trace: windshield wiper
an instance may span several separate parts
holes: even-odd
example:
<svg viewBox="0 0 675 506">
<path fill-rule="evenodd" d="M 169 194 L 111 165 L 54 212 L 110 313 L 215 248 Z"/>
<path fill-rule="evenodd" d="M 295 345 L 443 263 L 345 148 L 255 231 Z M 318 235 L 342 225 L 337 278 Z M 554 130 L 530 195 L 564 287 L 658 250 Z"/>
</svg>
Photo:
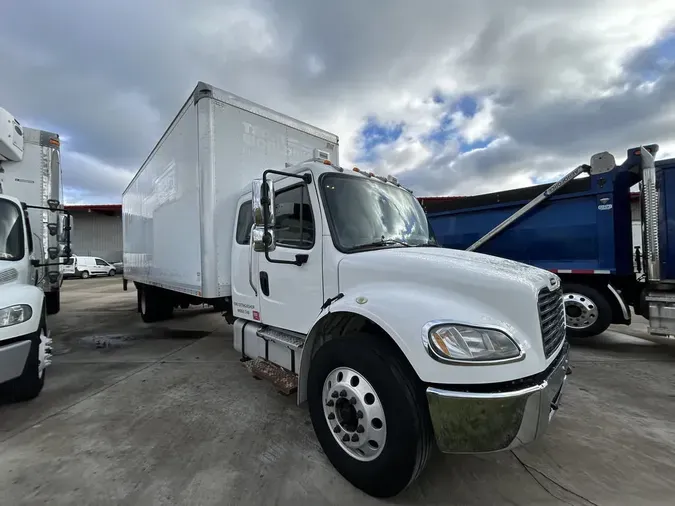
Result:
<svg viewBox="0 0 675 506">
<path fill-rule="evenodd" d="M 429 242 L 419 244 L 415 244 L 414 247 L 439 247 L 439 244 L 435 241 L 427 241 Z"/>
<path fill-rule="evenodd" d="M 402 240 L 398 239 L 392 239 L 394 238 L 386 239 L 382 238 L 382 239 L 368 243 L 357 245 L 351 248 L 352 251 L 382 246 L 387 246 L 395 244 L 401 245 L 405 247 L 411 247 L 412 245 Z"/>
</svg>

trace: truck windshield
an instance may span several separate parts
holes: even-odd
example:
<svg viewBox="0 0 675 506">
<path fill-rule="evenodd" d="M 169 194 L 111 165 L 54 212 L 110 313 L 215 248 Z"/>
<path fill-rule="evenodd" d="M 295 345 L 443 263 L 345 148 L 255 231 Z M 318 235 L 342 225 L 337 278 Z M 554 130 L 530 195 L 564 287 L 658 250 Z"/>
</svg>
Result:
<svg viewBox="0 0 675 506">
<path fill-rule="evenodd" d="M 437 246 L 436 242 L 428 223 L 426 215 L 416 198 L 406 190 L 377 180 L 343 174 L 327 174 L 322 179 L 321 186 L 336 247 L 343 252 L 350 252 L 387 247 L 428 246 Z"/>
<path fill-rule="evenodd" d="M 24 244 L 22 220 L 22 216 L 18 207 L 12 202 L 5 200 L 0 200 L 0 260 L 18 260 L 24 257 Z"/>
</svg>

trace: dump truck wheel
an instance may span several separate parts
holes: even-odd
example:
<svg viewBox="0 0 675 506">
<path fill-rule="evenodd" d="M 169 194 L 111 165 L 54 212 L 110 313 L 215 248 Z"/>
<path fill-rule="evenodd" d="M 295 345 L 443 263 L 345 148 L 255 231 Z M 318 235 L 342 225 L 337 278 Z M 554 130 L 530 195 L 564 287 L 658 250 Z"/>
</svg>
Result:
<svg viewBox="0 0 675 506">
<path fill-rule="evenodd" d="M 567 335 L 571 338 L 583 338 L 597 335 L 605 331 L 612 322 L 612 312 L 611 307 L 605 295 L 595 288 L 586 285 L 570 283 L 563 286 L 567 328 Z"/>
</svg>

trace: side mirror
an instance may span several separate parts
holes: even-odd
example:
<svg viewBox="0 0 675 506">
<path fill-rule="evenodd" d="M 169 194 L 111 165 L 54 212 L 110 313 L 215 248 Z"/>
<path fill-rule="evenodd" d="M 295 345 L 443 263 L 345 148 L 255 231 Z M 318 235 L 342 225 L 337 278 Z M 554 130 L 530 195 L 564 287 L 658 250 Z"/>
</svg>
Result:
<svg viewBox="0 0 675 506">
<path fill-rule="evenodd" d="M 266 231 L 261 227 L 254 227 L 251 235 L 251 239 L 253 246 L 255 252 L 270 252 L 275 250 L 276 246 L 276 241 L 273 229 L 269 229 Z"/>
<path fill-rule="evenodd" d="M 252 202 L 253 222 L 256 227 L 263 227 L 264 221 L 264 213 L 267 213 L 267 226 L 271 228 L 275 223 L 275 218 L 274 211 L 275 207 L 274 198 L 274 182 L 270 180 L 266 180 L 264 185 L 262 179 L 254 179 L 252 185 Z"/>
<path fill-rule="evenodd" d="M 68 240 L 68 233 L 72 228 L 71 219 L 69 215 L 65 214 L 59 214 L 57 224 L 57 230 L 58 242 L 62 243 L 66 243 Z M 50 231 L 51 234 L 51 228 Z"/>
</svg>

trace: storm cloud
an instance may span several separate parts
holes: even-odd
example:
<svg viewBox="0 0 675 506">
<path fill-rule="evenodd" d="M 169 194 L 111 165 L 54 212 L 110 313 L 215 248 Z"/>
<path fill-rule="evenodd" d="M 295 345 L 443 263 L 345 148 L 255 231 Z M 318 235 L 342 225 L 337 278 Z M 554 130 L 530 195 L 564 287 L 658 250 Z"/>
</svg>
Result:
<svg viewBox="0 0 675 506">
<path fill-rule="evenodd" d="M 420 195 L 475 193 L 543 181 L 588 160 L 594 152 L 609 150 L 620 160 L 630 146 L 656 142 L 662 145 L 661 157 L 675 155 L 675 86 L 674 3 L 663 0 L 472 1 L 437 0 L 417 3 L 406 1 L 338 2 L 249 0 L 173 2 L 120 0 L 115 2 L 9 2 L 0 21 L 0 59 L 3 71 L 0 81 L 0 104 L 24 124 L 59 132 L 63 139 L 63 162 L 67 199 L 71 202 L 119 202 L 123 190 L 199 79 L 339 134 L 342 164 L 366 163 L 376 171 L 394 173 Z"/>
</svg>

